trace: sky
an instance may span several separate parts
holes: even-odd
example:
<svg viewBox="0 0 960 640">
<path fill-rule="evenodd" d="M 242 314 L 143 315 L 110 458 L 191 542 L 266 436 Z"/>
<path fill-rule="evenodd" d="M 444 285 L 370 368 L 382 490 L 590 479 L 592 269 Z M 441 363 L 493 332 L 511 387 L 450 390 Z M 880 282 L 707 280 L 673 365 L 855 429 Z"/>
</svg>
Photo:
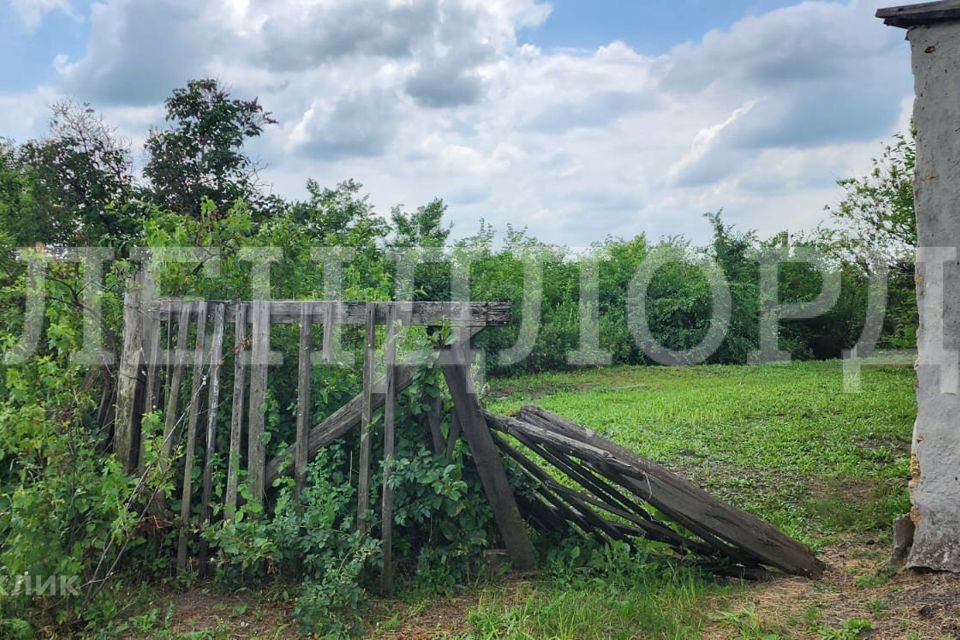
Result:
<svg viewBox="0 0 960 640">
<path fill-rule="evenodd" d="M 139 155 L 148 129 L 163 125 L 163 98 L 191 78 L 216 77 L 238 97 L 257 97 L 279 122 L 249 146 L 273 192 L 292 198 L 305 197 L 308 178 L 328 187 L 350 178 L 362 183 L 381 214 L 398 204 L 410 210 L 440 196 L 447 202 L 456 238 L 476 233 L 481 218 L 500 230 L 524 227 L 544 241 L 579 247 L 611 237 L 682 235 L 699 242 L 710 236 L 703 214 L 723 209 L 726 221 L 767 235 L 811 229 L 827 217 L 824 207 L 842 198 L 836 179 L 864 174 L 890 136 L 907 128 L 912 107 L 912 81 L 904 33 L 873 18 L 879 1 L 697 0 L 103 0 L 0 0 L 0 136 L 20 141 L 44 135 L 51 105 L 66 96 L 93 105 Z"/>
</svg>

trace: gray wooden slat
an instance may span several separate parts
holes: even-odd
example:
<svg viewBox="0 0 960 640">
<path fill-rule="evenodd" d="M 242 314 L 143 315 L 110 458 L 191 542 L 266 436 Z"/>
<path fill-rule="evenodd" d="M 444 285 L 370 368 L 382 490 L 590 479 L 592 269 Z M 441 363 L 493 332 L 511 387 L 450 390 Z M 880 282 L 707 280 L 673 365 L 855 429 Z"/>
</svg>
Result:
<svg viewBox="0 0 960 640">
<path fill-rule="evenodd" d="M 144 337 L 146 360 L 145 412 L 151 412 L 156 411 L 159 405 L 160 385 L 158 378 L 161 324 L 159 318 L 155 313 L 151 313 L 148 318 L 149 328 L 145 333 Z M 145 446 L 146 438 L 141 429 L 139 441 L 139 450 L 137 471 L 140 476 L 145 472 L 146 451 Z"/>
<path fill-rule="evenodd" d="M 383 564 L 381 580 L 381 594 L 392 595 L 394 591 L 393 541 L 393 515 L 394 493 L 390 483 L 394 466 L 396 439 L 395 425 L 396 415 L 396 386 L 397 318 L 396 307 L 389 307 L 387 315 L 387 328 L 385 362 L 385 369 L 386 384 L 384 404 L 384 463 L 382 497 L 381 544 Z"/>
<path fill-rule="evenodd" d="M 310 305 L 304 304 L 301 311 L 298 374 L 298 391 L 295 456 L 295 476 L 296 496 L 300 497 L 306 482 L 308 441 L 310 422 L 311 396 L 312 318 Z"/>
<path fill-rule="evenodd" d="M 145 364 L 147 373 L 146 384 L 146 404 L 145 411 L 150 412 L 155 411 L 158 407 L 160 386 L 157 380 L 160 350 L 160 319 L 152 314 L 147 320 L 149 328 L 145 333 L 144 338 L 146 358 Z"/>
<path fill-rule="evenodd" d="M 362 376 L 362 390 L 361 427 L 358 476 L 358 529 L 364 533 L 368 530 L 369 488 L 371 444 L 370 440 L 372 424 L 374 376 L 376 341 L 376 303 L 367 303 L 364 339 L 364 354 Z"/>
<path fill-rule="evenodd" d="M 182 573 L 186 570 L 188 541 L 190 536 L 189 525 L 192 503 L 192 472 L 197 440 L 197 426 L 201 400 L 201 391 L 205 382 L 204 367 L 207 308 L 207 302 L 201 301 L 197 303 L 197 318 L 196 341 L 191 389 L 188 405 L 187 440 L 184 457 L 184 471 L 181 498 L 180 527 L 177 558 L 177 572 Z"/>
<path fill-rule="evenodd" d="M 323 333 L 322 340 L 322 362 L 325 364 L 333 364 L 335 355 L 334 352 L 334 340 L 337 329 L 336 322 L 336 303 L 324 303 L 322 310 Z"/>
<path fill-rule="evenodd" d="M 174 357 L 174 363 L 171 368 L 169 377 L 170 381 L 166 402 L 163 441 L 160 448 L 163 459 L 161 466 L 164 470 L 169 469 L 169 459 L 176 441 L 176 428 L 179 418 L 178 414 L 180 389 L 185 361 L 189 352 L 186 347 L 191 313 L 191 306 L 183 306 L 180 311 L 178 320 L 176 350 Z"/>
<path fill-rule="evenodd" d="M 268 371 L 267 360 L 270 348 L 270 307 L 267 301 L 254 301 L 252 309 L 252 330 L 250 395 L 248 413 L 248 476 L 252 498 L 262 502 L 265 494 L 264 476 L 265 454 L 265 445 L 263 441 L 265 422 L 264 402 L 266 398 Z"/>
<path fill-rule="evenodd" d="M 204 441 L 206 446 L 202 476 L 201 511 L 200 517 L 202 526 L 208 526 L 211 520 L 212 482 L 213 468 L 217 445 L 216 430 L 220 399 L 221 373 L 224 360 L 223 349 L 225 326 L 225 309 L 221 303 L 213 306 L 213 321 L 214 325 L 212 342 L 210 353 L 209 376 L 210 376 L 206 431 Z M 201 569 L 205 571 L 209 558 L 208 541 L 201 537 L 199 557 Z"/>
<path fill-rule="evenodd" d="M 229 520 L 233 518 L 237 507 L 238 477 L 241 466 L 241 445 L 243 425 L 245 378 L 246 369 L 244 361 L 247 321 L 246 307 L 240 307 L 235 320 L 235 337 L 234 350 L 235 356 L 230 439 L 228 457 L 227 483 L 225 493 L 224 519 Z"/>
</svg>

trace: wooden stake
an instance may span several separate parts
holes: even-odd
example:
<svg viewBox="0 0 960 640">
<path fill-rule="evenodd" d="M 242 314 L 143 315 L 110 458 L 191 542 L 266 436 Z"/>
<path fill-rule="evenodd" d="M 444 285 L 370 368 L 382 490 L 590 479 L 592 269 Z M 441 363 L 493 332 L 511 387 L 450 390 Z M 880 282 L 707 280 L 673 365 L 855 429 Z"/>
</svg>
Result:
<svg viewBox="0 0 960 640">
<path fill-rule="evenodd" d="M 245 306 L 238 306 L 237 311 L 235 329 L 235 357 L 231 423 L 228 459 L 227 484 L 225 494 L 224 519 L 231 520 L 236 512 L 237 500 L 238 477 L 241 466 L 241 441 L 242 437 L 245 379 L 246 368 L 244 364 L 247 319 Z"/>
<path fill-rule="evenodd" d="M 312 320 L 310 306 L 305 303 L 301 311 L 299 353 L 297 424 L 296 434 L 295 469 L 296 495 L 300 497 L 306 482 L 308 441 L 310 424 L 311 378 L 311 362 Z"/>
<path fill-rule="evenodd" d="M 385 362 L 386 368 L 386 385 L 384 405 L 384 463 L 382 501 L 382 521 L 381 530 L 383 567 L 380 592 L 384 595 L 392 595 L 394 591 L 394 571 L 392 555 L 393 512 L 394 494 L 390 482 L 394 466 L 395 450 L 396 370 L 396 322 L 397 318 L 396 307 L 389 306 L 386 317 L 387 329 Z"/>
<path fill-rule="evenodd" d="M 200 405 L 200 396 L 204 380 L 203 374 L 207 302 L 201 301 L 196 304 L 198 314 L 192 383 L 188 407 L 187 441 L 184 462 L 184 473 L 182 486 L 179 541 L 178 542 L 177 567 L 178 575 L 186 570 L 186 559 L 189 534 L 188 530 L 191 512 L 192 494 L 192 469 L 196 446 L 197 425 Z"/>
</svg>

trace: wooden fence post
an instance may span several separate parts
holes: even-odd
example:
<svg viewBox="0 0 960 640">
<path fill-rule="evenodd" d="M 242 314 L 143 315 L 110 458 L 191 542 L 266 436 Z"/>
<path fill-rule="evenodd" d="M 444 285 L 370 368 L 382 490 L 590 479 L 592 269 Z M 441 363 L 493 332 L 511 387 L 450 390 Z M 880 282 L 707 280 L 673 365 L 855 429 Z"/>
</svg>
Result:
<svg viewBox="0 0 960 640">
<path fill-rule="evenodd" d="M 128 282 L 127 289 L 124 295 L 123 316 L 123 345 L 118 374 L 116 407 L 114 425 L 113 449 L 119 462 L 127 473 L 134 471 L 136 456 L 134 450 L 137 440 L 134 435 L 137 390 L 140 371 L 142 348 L 142 328 L 140 285 L 139 279 L 131 278 Z"/>
</svg>

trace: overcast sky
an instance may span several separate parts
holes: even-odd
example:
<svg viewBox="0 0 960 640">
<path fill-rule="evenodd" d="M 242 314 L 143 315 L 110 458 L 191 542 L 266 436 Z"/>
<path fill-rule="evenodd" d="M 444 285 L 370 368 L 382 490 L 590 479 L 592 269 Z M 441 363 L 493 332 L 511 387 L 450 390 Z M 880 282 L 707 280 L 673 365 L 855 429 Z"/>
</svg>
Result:
<svg viewBox="0 0 960 640">
<path fill-rule="evenodd" d="M 456 236 L 473 234 L 481 217 L 502 230 L 507 223 L 526 227 L 541 239 L 577 246 L 614 236 L 683 234 L 700 241 L 708 234 L 701 214 L 723 208 L 729 221 L 768 234 L 812 227 L 824 217 L 823 207 L 841 197 L 835 179 L 865 172 L 887 138 L 908 125 L 912 99 L 909 53 L 903 31 L 886 27 L 872 16 L 879 3 L 871 0 L 797 2 L 779 0 L 247 0 L 0 0 L 0 135 L 21 141 L 44 133 L 50 104 L 66 94 L 94 105 L 140 150 L 145 130 L 162 121 L 162 98 L 192 77 L 217 77 L 241 97 L 258 97 L 280 122 L 252 146 L 253 153 L 267 168 L 262 176 L 282 196 L 301 197 L 308 177 L 328 187 L 350 177 L 362 182 L 383 214 L 395 203 L 412 208 L 440 195 L 448 202 Z"/>
</svg>

